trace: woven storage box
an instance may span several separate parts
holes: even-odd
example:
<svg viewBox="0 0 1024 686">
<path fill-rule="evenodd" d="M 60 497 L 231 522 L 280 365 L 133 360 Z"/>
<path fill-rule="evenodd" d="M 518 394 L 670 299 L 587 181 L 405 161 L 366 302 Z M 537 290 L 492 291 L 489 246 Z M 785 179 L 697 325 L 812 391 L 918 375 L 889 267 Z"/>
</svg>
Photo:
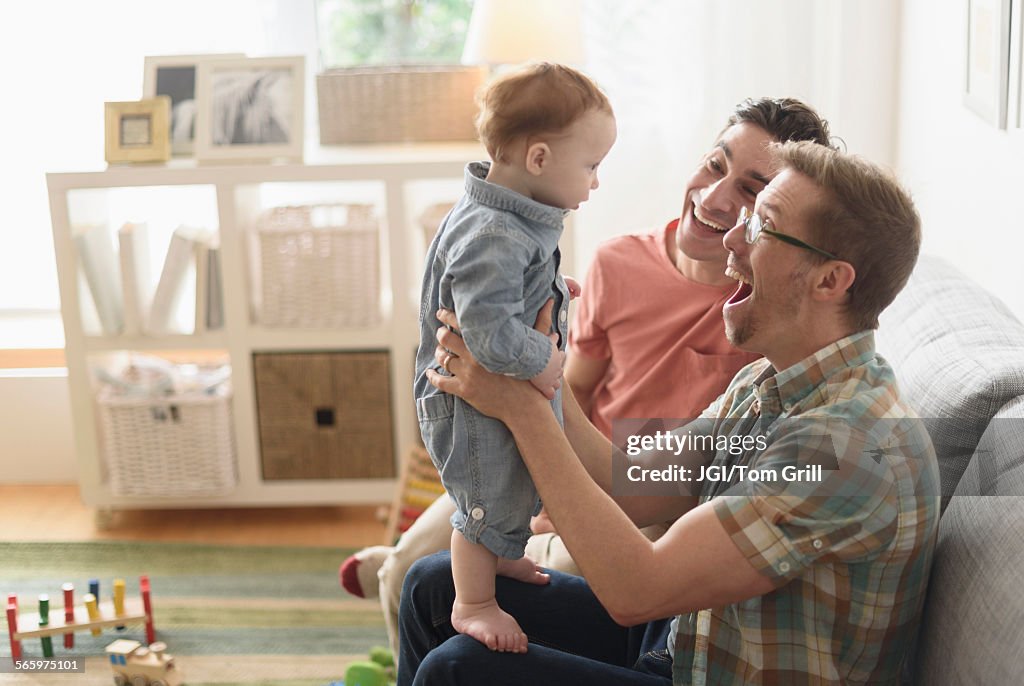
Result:
<svg viewBox="0 0 1024 686">
<path fill-rule="evenodd" d="M 234 445 L 231 424 L 230 392 L 223 388 L 215 394 L 188 394 L 160 398 L 120 396 L 104 388 L 97 397 L 104 444 L 104 456 L 108 481 L 112 494 L 127 496 L 161 496 L 168 497 L 222 495 L 231 491 L 237 483 Z"/>
<path fill-rule="evenodd" d="M 389 352 L 254 353 L 253 365 L 263 480 L 393 478 L 395 474 L 390 387 Z"/>
<path fill-rule="evenodd" d="M 360 143 L 463 141 L 476 140 L 474 121 L 476 112 L 475 93 L 484 80 L 484 70 L 475 67 L 402 65 L 396 66 L 329 69 L 317 76 L 317 86 L 321 145 Z"/>
<path fill-rule="evenodd" d="M 380 319 L 379 228 L 371 206 L 338 204 L 294 206 L 273 208 L 259 217 L 256 234 L 259 245 L 259 264 L 261 283 L 260 321 L 263 325 L 303 328 L 374 326 Z"/>
</svg>

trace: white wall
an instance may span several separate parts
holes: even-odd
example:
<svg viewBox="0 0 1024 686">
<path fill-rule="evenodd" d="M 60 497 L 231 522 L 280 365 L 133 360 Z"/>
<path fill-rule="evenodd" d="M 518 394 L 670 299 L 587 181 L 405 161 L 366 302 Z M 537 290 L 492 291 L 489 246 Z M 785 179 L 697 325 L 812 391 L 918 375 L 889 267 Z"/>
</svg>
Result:
<svg viewBox="0 0 1024 686">
<path fill-rule="evenodd" d="M 923 221 L 924 250 L 945 257 L 997 295 L 1013 309 L 1018 318 L 1024 320 L 1024 279 L 1020 265 L 1024 255 L 1024 221 L 1021 214 L 1021 201 L 1024 190 L 1024 130 L 998 130 L 962 105 L 966 24 L 965 2 L 924 0 L 903 0 L 901 61 L 897 139 L 897 164 L 902 177 L 914 196 Z"/>
<path fill-rule="evenodd" d="M 63 370 L 34 370 L 25 375 L 15 371 L 0 371 L 0 470 L 0 483 L 77 482 L 77 467 L 72 437 L 69 394 L 66 375 Z"/>
</svg>

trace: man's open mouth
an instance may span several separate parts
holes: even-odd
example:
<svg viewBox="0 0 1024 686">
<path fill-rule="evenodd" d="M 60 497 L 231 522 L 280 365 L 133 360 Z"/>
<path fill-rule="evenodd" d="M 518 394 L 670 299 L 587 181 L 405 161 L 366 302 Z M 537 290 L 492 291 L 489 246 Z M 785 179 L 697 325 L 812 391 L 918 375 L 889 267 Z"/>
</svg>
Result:
<svg viewBox="0 0 1024 686">
<path fill-rule="evenodd" d="M 729 305 L 735 305 L 745 300 L 752 295 L 753 289 L 750 279 L 736 270 L 732 267 L 727 267 L 724 274 L 738 281 L 738 287 L 736 291 L 725 304 Z"/>
<path fill-rule="evenodd" d="M 692 213 L 697 225 L 706 230 L 719 234 L 726 233 L 730 227 L 725 227 L 710 219 L 704 216 L 701 212 L 697 202 L 694 200 Z"/>
</svg>

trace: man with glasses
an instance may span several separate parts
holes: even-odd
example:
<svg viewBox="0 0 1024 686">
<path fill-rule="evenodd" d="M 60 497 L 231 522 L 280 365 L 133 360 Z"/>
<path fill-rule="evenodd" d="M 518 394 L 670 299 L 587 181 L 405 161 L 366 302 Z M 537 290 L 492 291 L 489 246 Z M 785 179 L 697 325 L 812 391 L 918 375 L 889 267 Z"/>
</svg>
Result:
<svg viewBox="0 0 1024 686">
<path fill-rule="evenodd" d="M 669 488 L 625 497 L 616 484 L 625 470 L 667 456 L 663 449 L 628 458 L 596 431 L 570 399 L 565 404 L 565 433 L 544 415 L 545 399 L 520 382 L 487 373 L 473 361 L 456 333 L 441 329 L 438 356 L 453 355 L 450 378 L 431 375 L 433 383 L 507 423 L 552 518 L 587 581 L 555 573 L 546 587 L 502 580 L 497 592 L 531 639 L 526 655 L 497 655 L 453 632 L 443 613 L 452 596 L 449 562 L 443 554 L 422 560 L 410 571 L 402 599 L 400 683 L 480 683 L 695 684 L 896 683 L 923 604 L 939 516 L 937 468 L 928 435 L 900 399 L 892 368 L 873 351 L 877 317 L 903 287 L 916 261 L 920 242 L 919 219 L 910 199 L 894 179 L 870 163 L 811 142 L 770 146 L 778 173 L 758 195 L 752 211 L 725 234 L 729 275 L 740 283 L 723 308 L 727 336 L 739 348 L 765 356 L 741 370 L 697 422 L 672 432 L 674 467 L 713 475 L 702 481 L 680 479 Z M 636 526 L 679 517 L 658 542 L 647 541 Z M 695 436 L 730 439 L 701 448 L 685 447 Z M 438 318 L 456 328 L 455 314 L 442 311 Z M 537 330 L 547 331 L 550 323 L 542 311 Z"/>
</svg>

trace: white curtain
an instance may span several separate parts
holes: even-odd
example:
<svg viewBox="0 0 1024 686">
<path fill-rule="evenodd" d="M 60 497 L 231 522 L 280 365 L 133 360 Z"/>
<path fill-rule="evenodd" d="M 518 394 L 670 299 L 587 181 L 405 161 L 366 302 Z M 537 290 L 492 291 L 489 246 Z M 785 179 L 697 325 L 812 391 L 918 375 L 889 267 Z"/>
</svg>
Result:
<svg viewBox="0 0 1024 686">
<path fill-rule="evenodd" d="M 660 224 L 679 214 L 684 183 L 738 102 L 747 97 L 790 96 L 806 100 L 833 124 L 833 131 L 854 151 L 890 167 L 894 162 L 894 146 L 899 0 L 647 0 L 632 2 L 617 0 L 585 0 L 586 71 L 605 88 L 616 110 L 619 138 L 601 170 L 601 187 L 578 213 L 576 224 L 576 272 L 582 276 L 597 244 L 606 238 Z"/>
</svg>

